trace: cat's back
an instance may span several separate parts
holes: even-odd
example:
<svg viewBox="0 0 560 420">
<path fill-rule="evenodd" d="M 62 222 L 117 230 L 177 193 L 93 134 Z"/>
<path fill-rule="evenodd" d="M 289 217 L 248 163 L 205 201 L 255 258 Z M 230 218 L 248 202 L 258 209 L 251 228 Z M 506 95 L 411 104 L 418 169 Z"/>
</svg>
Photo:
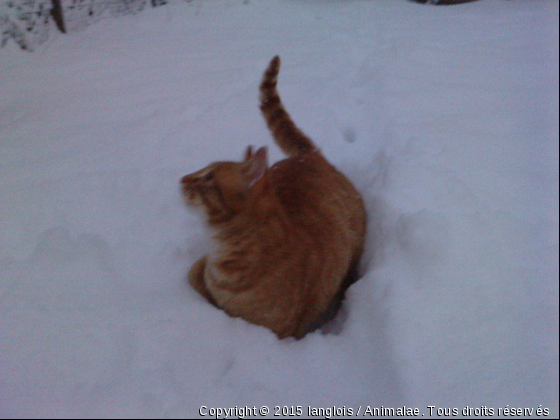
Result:
<svg viewBox="0 0 560 420">
<path fill-rule="evenodd" d="M 329 230 L 335 235 L 341 236 L 340 230 L 346 231 L 359 238 L 355 240 L 363 239 L 365 232 L 365 211 L 362 198 L 350 181 L 324 158 L 319 151 L 285 159 L 275 164 L 271 169 L 271 181 L 277 195 L 288 216 L 295 224 L 299 224 L 308 229 L 320 229 L 322 237 L 329 236 Z"/>
</svg>

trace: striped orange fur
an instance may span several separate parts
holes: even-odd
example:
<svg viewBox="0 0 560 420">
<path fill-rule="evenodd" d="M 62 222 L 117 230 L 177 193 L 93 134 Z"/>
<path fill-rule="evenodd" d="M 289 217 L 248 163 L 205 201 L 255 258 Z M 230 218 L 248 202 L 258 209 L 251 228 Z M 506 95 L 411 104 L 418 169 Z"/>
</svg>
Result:
<svg viewBox="0 0 560 420">
<path fill-rule="evenodd" d="M 294 123 L 285 109 L 276 88 L 280 59 L 275 56 L 265 73 L 260 88 L 261 111 L 277 144 L 289 157 L 268 168 L 266 147 L 255 152 L 249 147 L 242 162 L 216 162 L 182 179 L 183 192 L 188 203 L 205 211 L 215 247 L 209 253 L 194 264 L 189 273 L 189 280 L 193 287 L 209 301 L 229 314 L 266 327 L 275 332 L 280 338 L 304 336 L 344 290 L 359 261 L 363 247 L 366 224 L 366 216 L 362 199 L 349 180 L 329 163 L 313 143 Z"/>
</svg>

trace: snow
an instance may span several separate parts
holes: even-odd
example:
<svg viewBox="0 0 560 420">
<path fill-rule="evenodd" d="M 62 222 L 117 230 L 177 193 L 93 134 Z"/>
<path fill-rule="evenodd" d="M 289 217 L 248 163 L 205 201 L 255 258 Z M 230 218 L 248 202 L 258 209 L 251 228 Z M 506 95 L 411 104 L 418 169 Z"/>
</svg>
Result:
<svg viewBox="0 0 560 420">
<path fill-rule="evenodd" d="M 133 16 L 106 20 L 74 34 L 55 36 L 31 55 L 9 43 L 0 53 L 0 417 L 196 417 L 200 407 L 270 406 L 336 407 L 417 407 L 428 417 L 428 407 L 545 407 L 558 415 L 558 243 L 558 2 L 486 1 L 451 7 L 435 7 L 406 2 L 258 1 L 177 2 Z M 336 323 L 299 341 L 277 339 L 266 330 L 229 317 L 209 305 L 185 283 L 187 268 L 206 251 L 205 230 L 199 217 L 185 209 L 178 186 L 180 177 L 215 160 L 241 158 L 246 145 L 269 146 L 272 162 L 282 158 L 257 110 L 257 87 L 263 70 L 276 53 L 283 58 L 279 90 L 294 119 L 319 145 L 332 162 L 355 182 L 368 206 L 369 228 L 360 281 L 352 287 Z"/>
</svg>

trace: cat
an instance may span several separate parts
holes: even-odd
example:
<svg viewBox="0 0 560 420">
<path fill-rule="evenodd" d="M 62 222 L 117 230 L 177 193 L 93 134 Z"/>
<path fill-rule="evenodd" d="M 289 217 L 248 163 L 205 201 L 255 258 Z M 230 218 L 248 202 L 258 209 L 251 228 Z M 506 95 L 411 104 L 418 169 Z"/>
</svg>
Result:
<svg viewBox="0 0 560 420">
<path fill-rule="evenodd" d="M 292 337 L 299 339 L 305 336 L 349 285 L 360 259 L 363 247 L 366 227 L 366 214 L 362 198 L 350 181 L 330 164 L 311 140 L 294 123 L 284 107 L 277 91 L 277 80 L 281 59 L 277 56 L 272 59 L 264 74 L 260 87 L 260 109 L 276 143 L 288 157 L 268 168 L 266 146 L 254 151 L 249 145 L 241 162 L 216 162 L 199 171 L 183 177 L 181 183 L 184 196 L 188 204 L 203 209 L 212 238 L 214 249 L 194 264 L 188 275 L 191 286 L 210 302 L 230 315 L 270 329 L 281 339 Z"/>
</svg>

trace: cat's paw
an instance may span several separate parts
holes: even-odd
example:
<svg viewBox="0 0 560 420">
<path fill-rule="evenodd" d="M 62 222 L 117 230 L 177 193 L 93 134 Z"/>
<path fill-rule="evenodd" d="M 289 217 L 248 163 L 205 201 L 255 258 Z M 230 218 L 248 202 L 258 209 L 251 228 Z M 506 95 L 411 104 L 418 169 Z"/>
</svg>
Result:
<svg viewBox="0 0 560 420">
<path fill-rule="evenodd" d="M 206 257 L 202 257 L 202 258 L 195 262 L 191 268 L 189 272 L 188 277 L 189 281 L 194 288 L 198 290 L 199 284 L 204 283 L 204 272 L 206 265 Z"/>
<path fill-rule="evenodd" d="M 194 263 L 189 272 L 188 277 L 189 282 L 194 289 L 201 295 L 208 300 L 211 304 L 215 305 L 214 300 L 207 288 L 205 282 L 204 278 L 204 274 L 206 266 L 206 257 L 203 257 Z"/>
</svg>

